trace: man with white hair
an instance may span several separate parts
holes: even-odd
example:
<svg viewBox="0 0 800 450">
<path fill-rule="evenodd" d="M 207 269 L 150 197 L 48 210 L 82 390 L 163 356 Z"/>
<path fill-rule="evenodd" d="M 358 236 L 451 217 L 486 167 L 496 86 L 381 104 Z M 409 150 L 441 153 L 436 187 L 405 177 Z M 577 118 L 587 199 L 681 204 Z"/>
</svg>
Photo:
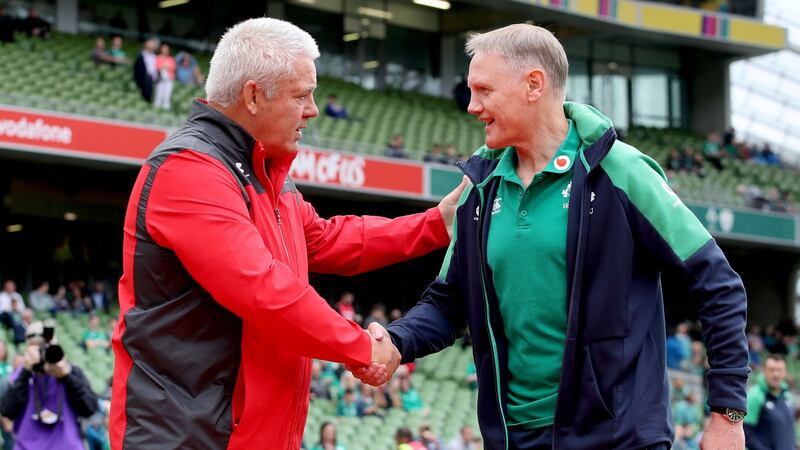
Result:
<svg viewBox="0 0 800 450">
<path fill-rule="evenodd" d="M 120 283 L 120 320 L 111 340 L 116 357 L 110 425 L 111 446 L 115 449 L 299 449 L 308 407 L 312 358 L 317 358 L 363 368 L 361 375 L 373 384 L 381 384 L 400 361 L 388 338 L 379 342 L 355 323 L 340 316 L 308 284 L 308 271 L 348 275 L 364 272 L 421 255 L 445 246 L 459 191 L 454 191 L 437 206 L 423 213 L 397 218 L 338 216 L 326 221 L 318 216 L 287 175 L 307 121 L 319 115 L 313 97 L 316 81 L 314 59 L 320 54 L 312 37 L 289 22 L 260 17 L 239 23 L 224 33 L 213 56 L 206 88 L 209 101 L 196 100 L 184 126 L 155 149 L 142 168 L 131 195 L 124 227 L 124 273 Z"/>
<path fill-rule="evenodd" d="M 466 162 L 457 164 L 473 183 L 460 199 L 453 227 L 453 239 L 439 275 L 418 304 L 387 329 L 405 362 L 440 350 L 452 344 L 466 325 L 470 330 L 479 386 L 478 415 L 486 449 L 668 449 L 673 436 L 665 358 L 665 322 L 660 277 L 663 270 L 679 277 L 687 295 L 697 299 L 708 355 L 708 403 L 712 411 L 702 442 L 703 449 L 744 449 L 742 421 L 746 407 L 745 387 L 749 371 L 745 333 L 746 299 L 743 284 L 705 228 L 669 188 L 661 167 L 638 150 L 618 140 L 611 122 L 593 107 L 564 101 L 569 62 L 562 46 L 549 30 L 520 23 L 472 37 L 466 45 L 471 59 L 468 82 L 472 95 L 468 111 L 485 123 L 486 143 Z"/>
</svg>

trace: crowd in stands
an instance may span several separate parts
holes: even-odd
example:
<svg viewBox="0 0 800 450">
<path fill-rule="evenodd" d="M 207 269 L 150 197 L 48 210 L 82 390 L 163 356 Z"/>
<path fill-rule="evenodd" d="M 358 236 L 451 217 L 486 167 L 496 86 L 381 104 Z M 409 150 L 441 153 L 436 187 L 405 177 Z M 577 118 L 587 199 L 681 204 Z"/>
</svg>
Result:
<svg viewBox="0 0 800 450">
<path fill-rule="evenodd" d="M 47 348 L 59 342 L 54 318 L 57 314 L 88 315 L 87 325 L 79 347 L 89 355 L 96 351 L 109 352 L 112 331 L 116 325 L 116 317 L 112 315 L 105 325 L 96 313 L 109 314 L 113 300 L 103 282 L 96 282 L 90 290 L 84 281 L 73 281 L 51 292 L 49 283 L 45 282 L 29 293 L 26 300 L 17 290 L 14 280 L 6 280 L 0 293 L 0 322 L 4 326 L 6 335 L 14 337 L 8 343 L 0 337 L 0 411 L 6 416 L 0 417 L 0 431 L 3 449 L 20 448 L 48 448 L 83 449 L 85 440 L 91 450 L 104 450 L 108 448 L 107 418 L 109 409 L 110 385 L 99 396 L 92 389 L 83 371 L 64 350 L 55 362 L 37 366 L 35 359 L 49 358 Z M 10 362 L 9 343 L 14 345 L 15 355 Z"/>
<path fill-rule="evenodd" d="M 697 450 L 706 418 L 710 412 L 705 404 L 705 376 L 708 366 L 699 323 L 684 322 L 677 325 L 667 340 L 666 353 L 672 388 L 672 407 L 675 430 L 674 450 Z M 793 364 L 800 356 L 800 349 L 797 338 L 798 330 L 791 320 L 785 319 L 776 324 L 763 327 L 754 324 L 749 327 L 747 335 L 750 365 L 753 371 L 749 379 L 750 389 L 748 393 L 748 409 L 753 403 L 751 398 L 752 393 L 765 389 L 762 371 L 765 367 L 765 358 L 783 364 L 784 374 L 780 381 L 785 392 L 777 396 L 788 398 L 788 407 L 792 429 L 796 420 L 792 391 L 797 389 L 797 380 L 786 374 L 786 361 Z M 750 430 L 748 434 L 762 426 L 771 430 L 775 426 L 759 425 L 759 411 L 748 411 Z M 692 388 L 692 380 L 700 382 L 703 389 Z M 750 443 L 748 435 L 748 448 L 774 448 L 769 446 L 760 447 Z"/>
<path fill-rule="evenodd" d="M 716 132 L 709 134 L 701 149 L 696 149 L 687 145 L 682 151 L 676 148 L 671 149 L 668 157 L 664 164 L 665 169 L 676 172 L 688 172 L 704 178 L 709 165 L 718 170 L 723 170 L 722 159 L 732 159 L 750 162 L 756 164 L 775 166 L 781 166 L 780 158 L 771 149 L 768 143 L 764 144 L 760 149 L 757 145 L 752 145 L 735 140 L 735 131 L 732 127 L 723 134 Z"/>
<path fill-rule="evenodd" d="M 685 146 L 682 150 L 675 148 L 671 149 L 667 158 L 663 163 L 669 177 L 677 173 L 688 173 L 703 178 L 707 176 L 709 170 L 725 170 L 724 160 L 737 160 L 752 164 L 781 167 L 782 163 L 778 155 L 773 152 L 768 142 L 761 147 L 736 140 L 734 128 L 730 128 L 723 133 L 714 132 L 708 135 L 706 141 L 700 149 L 694 148 L 690 145 Z M 793 213 L 798 212 L 795 206 L 790 192 L 774 187 L 765 189 L 758 186 L 746 184 L 739 184 L 736 189 L 737 194 L 743 199 L 746 206 L 760 210 Z"/>
<path fill-rule="evenodd" d="M 17 17 L 9 12 L 4 5 L 0 4 L 0 43 L 13 43 L 15 40 L 14 32 L 21 32 L 30 37 L 36 37 L 46 39 L 50 38 L 51 28 L 51 24 L 39 16 L 38 10 L 34 7 L 30 7 L 27 11 L 27 15 L 23 17 Z"/>
<path fill-rule="evenodd" d="M 391 408 L 396 408 L 408 412 L 419 412 L 424 418 L 431 411 L 414 385 L 412 376 L 416 369 L 416 363 L 402 364 L 389 382 L 379 387 L 374 387 L 358 380 L 340 364 L 316 360 L 312 363 L 311 398 L 328 400 L 335 403 L 337 417 L 371 417 L 383 418 Z M 458 435 L 449 440 L 444 440 L 434 434 L 430 427 L 423 424 L 416 433 L 407 427 L 401 427 L 395 431 L 395 440 L 398 450 L 477 450 L 480 446 L 480 438 L 475 436 L 470 426 L 464 425 Z M 372 306 L 368 315 L 364 317 L 357 313 L 354 295 L 350 292 L 344 292 L 332 307 L 344 317 L 357 322 L 365 328 L 374 321 L 385 327 L 392 321 L 402 317 L 402 312 L 398 309 L 393 309 L 387 318 L 385 306 L 379 303 Z M 306 436 L 305 448 L 316 450 L 330 449 L 349 450 L 336 442 L 336 425 L 332 422 L 324 422 L 320 428 L 319 436 Z M 465 384 L 469 382 L 470 376 L 466 375 Z"/>
</svg>

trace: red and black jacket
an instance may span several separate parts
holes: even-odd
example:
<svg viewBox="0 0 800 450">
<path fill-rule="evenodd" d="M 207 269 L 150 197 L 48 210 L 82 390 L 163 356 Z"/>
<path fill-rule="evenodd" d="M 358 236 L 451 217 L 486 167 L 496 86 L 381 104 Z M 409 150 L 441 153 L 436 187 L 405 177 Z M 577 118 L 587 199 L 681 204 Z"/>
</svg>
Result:
<svg viewBox="0 0 800 450">
<path fill-rule="evenodd" d="M 287 176 L 294 154 L 281 161 L 266 160 L 263 147 L 241 127 L 202 101 L 196 101 L 185 125 L 153 151 L 142 168 L 131 195 L 124 226 L 124 273 L 120 283 L 121 319 L 112 339 L 116 357 L 110 425 L 111 443 L 113 449 L 299 449 L 308 407 L 311 357 L 357 365 L 370 363 L 371 345 L 367 332 L 334 312 L 308 283 L 308 271 L 348 275 L 360 273 L 422 255 L 450 242 L 438 208 L 392 220 L 379 217 L 338 216 L 328 220 L 320 218 Z"/>
</svg>

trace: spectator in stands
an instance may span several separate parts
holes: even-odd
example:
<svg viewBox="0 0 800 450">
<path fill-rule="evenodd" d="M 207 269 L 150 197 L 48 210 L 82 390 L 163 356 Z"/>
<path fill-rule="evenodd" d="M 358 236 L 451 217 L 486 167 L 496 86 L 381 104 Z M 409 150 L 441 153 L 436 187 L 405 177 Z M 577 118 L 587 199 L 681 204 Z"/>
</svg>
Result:
<svg viewBox="0 0 800 450">
<path fill-rule="evenodd" d="M 86 286 L 84 282 L 79 280 L 69 282 L 67 297 L 70 302 L 72 312 L 75 313 L 89 312 L 93 310 L 93 304 L 92 300 L 86 292 L 85 290 Z"/>
<path fill-rule="evenodd" d="M 89 317 L 88 328 L 84 332 L 81 343 L 84 349 L 88 351 L 96 348 L 103 349 L 108 349 L 110 346 L 109 336 L 106 331 L 100 328 L 100 318 L 93 314 Z"/>
<path fill-rule="evenodd" d="M 159 45 L 159 40 L 151 38 L 144 42 L 142 50 L 135 61 L 133 67 L 134 79 L 144 100 L 150 103 L 153 99 L 153 88 L 155 83 L 158 78 L 157 57 L 155 52 Z"/>
<path fill-rule="evenodd" d="M 110 311 L 111 303 L 111 296 L 107 291 L 103 282 L 99 281 L 94 283 L 94 288 L 90 295 L 91 299 L 92 299 L 93 309 L 97 311 L 101 310 L 107 313 Z"/>
<path fill-rule="evenodd" d="M 761 152 L 760 151 L 755 161 L 767 165 L 781 166 L 781 162 L 777 154 L 772 151 L 769 143 L 765 143 Z"/>
<path fill-rule="evenodd" d="M 372 306 L 371 311 L 369 315 L 364 321 L 363 325 L 366 329 L 371 323 L 376 322 L 383 327 L 385 327 L 389 324 L 386 315 L 386 310 L 385 306 L 381 303 L 377 303 Z"/>
<path fill-rule="evenodd" d="M 17 292 L 14 280 L 7 280 L 4 284 L 4 288 L 0 295 L 0 321 L 5 327 L 13 332 L 15 337 L 15 344 L 19 344 L 24 342 L 25 329 L 21 324 L 21 316 L 25 308 L 25 304 L 21 295 Z"/>
<path fill-rule="evenodd" d="M 319 436 L 319 440 L 317 444 L 310 449 L 313 450 L 345 450 L 345 448 L 337 443 L 336 432 L 336 427 L 334 423 L 330 422 L 324 422 L 320 428 Z"/>
<path fill-rule="evenodd" d="M 346 319 L 358 322 L 360 321 L 355 309 L 354 304 L 354 295 L 348 291 L 343 292 L 335 306 L 336 311 L 343 317 Z"/>
<path fill-rule="evenodd" d="M 709 134 L 705 143 L 703 146 L 702 151 L 705 160 L 709 162 L 718 170 L 722 170 L 721 159 L 723 155 L 720 148 L 721 140 L 719 133 L 714 132 Z"/>
<path fill-rule="evenodd" d="M 708 360 L 705 347 L 702 341 L 692 341 L 691 346 L 691 356 L 688 362 L 686 370 L 690 373 L 700 376 L 705 376 L 708 369 Z"/>
<path fill-rule="evenodd" d="M 43 39 L 46 39 L 50 37 L 51 27 L 50 23 L 39 17 L 38 10 L 34 7 L 30 7 L 28 11 L 28 16 L 20 22 L 20 30 L 26 33 L 27 37 L 39 37 Z"/>
<path fill-rule="evenodd" d="M 127 56 L 123 48 L 123 41 L 121 36 L 117 35 L 112 38 L 112 42 L 111 47 L 109 50 L 109 54 L 114 58 L 114 63 L 118 65 L 125 65 L 129 64 Z"/>
<path fill-rule="evenodd" d="M 753 185 L 739 184 L 736 188 L 737 194 L 742 197 L 746 206 L 757 209 L 768 209 L 769 200 L 768 200 L 759 187 Z"/>
<path fill-rule="evenodd" d="M 410 376 L 405 376 L 400 379 L 400 397 L 402 402 L 403 408 L 406 412 L 421 411 L 425 411 L 425 405 L 419 393 L 413 385 Z"/>
<path fill-rule="evenodd" d="M 6 342 L 0 339 L 0 380 L 6 380 L 12 372 L 12 366 L 8 360 L 8 348 Z"/>
<path fill-rule="evenodd" d="M 160 108 L 168 110 L 171 109 L 171 99 L 176 73 L 176 63 L 175 58 L 171 55 L 169 45 L 162 43 L 156 61 L 158 76 L 155 86 L 155 94 L 153 103 L 156 108 Z"/>
<path fill-rule="evenodd" d="M 345 389 L 344 394 L 338 402 L 337 407 L 337 416 L 344 417 L 358 417 L 359 415 L 355 392 L 352 388 Z"/>
<path fill-rule="evenodd" d="M 419 429 L 419 440 L 418 440 L 425 450 L 445 450 L 441 442 L 433 432 L 430 426 L 426 424 L 422 424 Z"/>
<path fill-rule="evenodd" d="M 441 145 L 434 143 L 428 153 L 425 154 L 423 160 L 425 162 L 433 162 L 440 163 L 443 156 Z"/>
<path fill-rule="evenodd" d="M 474 361 L 470 361 L 467 367 L 466 372 L 465 379 L 467 387 L 472 391 L 477 390 L 478 386 L 477 371 L 475 366 Z"/>
<path fill-rule="evenodd" d="M 447 450 L 477 450 L 477 447 L 475 443 L 475 438 L 472 427 L 468 425 L 465 425 L 461 427 L 458 435 L 448 443 Z"/>
<path fill-rule="evenodd" d="M 706 177 L 705 160 L 703 156 L 700 152 L 693 152 L 692 157 L 693 158 L 691 167 L 690 172 L 699 177 L 702 178 Z"/>
<path fill-rule="evenodd" d="M 694 395 L 690 392 L 687 392 L 679 395 L 672 405 L 673 416 L 673 420 L 676 425 L 699 427 L 702 423 L 702 417 L 700 416 Z"/>
<path fill-rule="evenodd" d="M 441 271 L 414 308 L 384 331 L 373 325 L 376 336 L 387 332 L 407 362 L 451 346 L 467 326 L 471 330 L 481 398 L 477 415 L 488 448 L 644 448 L 669 449 L 672 439 L 664 350 L 666 344 L 661 281 L 662 271 L 678 276 L 681 296 L 694 297 L 709 353 L 708 402 L 712 412 L 702 438 L 706 448 L 742 449 L 745 445 L 741 421 L 746 409 L 745 389 L 749 371 L 745 333 L 747 302 L 741 278 L 732 270 L 720 248 L 697 217 L 668 188 L 659 166 L 627 144 L 617 142 L 610 120 L 590 106 L 565 101 L 568 61 L 561 43 L 548 30 L 533 25 L 517 24 L 470 37 L 466 45 L 470 56 L 469 85 L 473 93 L 469 111 L 485 124 L 486 148 L 506 151 L 478 150 L 462 168 L 475 184 L 461 198 L 456 231 Z M 544 239 L 539 229 L 545 222 L 553 240 Z"/>
<path fill-rule="evenodd" d="M 672 148 L 667 159 L 665 163 L 665 169 L 672 170 L 677 172 L 685 169 L 685 159 L 680 153 L 677 148 Z"/>
<path fill-rule="evenodd" d="M 17 300 L 17 312 L 21 313 L 25 309 L 25 304 L 22 296 L 17 291 L 16 283 L 12 280 L 6 280 L 3 286 L 3 290 L 0 294 L 0 314 L 12 311 L 12 299 Z"/>
<path fill-rule="evenodd" d="M 397 445 L 397 450 L 425 450 L 421 443 L 414 441 L 412 431 L 407 427 L 400 427 L 397 431 L 395 435 L 395 441 Z"/>
<path fill-rule="evenodd" d="M 58 288 L 56 293 L 53 297 L 53 302 L 55 306 L 56 311 L 71 311 L 71 305 L 67 296 L 67 291 L 66 287 L 62 285 Z"/>
<path fill-rule="evenodd" d="M 311 397 L 312 399 L 319 398 L 331 400 L 330 389 L 330 380 L 328 379 L 322 378 L 322 363 L 315 359 L 312 364 L 311 373 L 311 380 L 310 385 Z"/>
<path fill-rule="evenodd" d="M 359 390 L 356 402 L 357 412 L 359 417 L 368 416 L 373 416 L 382 417 L 378 403 L 376 401 L 376 388 L 366 383 L 361 383 L 359 386 Z"/>
<path fill-rule="evenodd" d="M 681 323 L 676 326 L 673 334 L 667 338 L 666 345 L 666 355 L 667 367 L 674 370 L 684 370 L 686 367 L 685 362 L 691 357 L 691 341 L 688 335 L 688 323 Z"/>
<path fill-rule="evenodd" d="M 45 343 L 43 322 L 35 322 L 26 329 L 27 348 L 24 354 L 23 366 L 11 374 L 12 385 L 0 400 L 0 414 L 13 420 L 18 449 L 33 449 L 56 448 L 60 450 L 83 450 L 80 427 L 76 418 L 92 416 L 98 406 L 98 400 L 81 369 L 63 358 L 56 363 L 48 363 L 41 360 L 41 348 Z"/>
<path fill-rule="evenodd" d="M 0 4 L 0 43 L 13 43 L 15 38 L 14 37 L 14 33 L 17 28 L 17 19 L 11 16 L 7 13 L 5 5 Z"/>
<path fill-rule="evenodd" d="M 347 112 L 345 107 L 337 103 L 337 95 L 333 94 L 329 94 L 327 98 L 326 104 L 324 110 L 326 115 L 333 118 L 338 119 L 342 119 L 346 120 L 350 118 Z"/>
<path fill-rule="evenodd" d="M 104 37 L 97 37 L 95 41 L 95 45 L 91 53 L 91 59 L 96 65 L 103 64 L 110 64 L 112 65 L 116 63 L 116 61 L 106 50 L 106 46 Z"/>
<path fill-rule="evenodd" d="M 409 156 L 404 147 L 404 139 L 403 135 L 398 133 L 393 136 L 392 141 L 388 145 L 385 151 L 384 150 L 384 155 L 388 157 L 405 159 L 409 157 Z"/>
<path fill-rule="evenodd" d="M 753 325 L 750 329 L 747 335 L 748 342 L 749 356 L 751 367 L 756 368 L 761 365 L 761 352 L 765 351 L 764 342 L 761 336 L 761 327 L 757 325 Z"/>
<path fill-rule="evenodd" d="M 180 51 L 175 58 L 177 66 L 176 69 L 176 78 L 178 82 L 187 85 L 191 84 L 197 86 L 201 86 L 203 83 L 203 74 L 196 59 L 189 53 L 185 51 Z"/>
<path fill-rule="evenodd" d="M 395 321 L 403 317 L 403 313 L 400 309 L 396 308 L 393 308 L 390 312 L 389 317 L 389 321 L 390 323 Z"/>
<path fill-rule="evenodd" d="M 419 426 L 419 442 L 424 450 L 444 450 L 444 447 L 439 439 L 428 424 L 423 424 Z"/>
<path fill-rule="evenodd" d="M 457 150 L 454 144 L 448 144 L 445 148 L 445 155 L 439 160 L 443 164 L 453 165 L 460 160 L 461 156 L 459 155 Z"/>
<path fill-rule="evenodd" d="M 796 412 L 791 394 L 786 383 L 786 362 L 783 356 L 771 354 L 764 359 L 763 373 L 758 376 L 757 384 L 751 387 L 747 392 L 748 408 L 748 414 L 745 418 L 746 447 L 750 450 L 795 450 L 795 422 Z"/>
<path fill-rule="evenodd" d="M 52 312 L 55 310 L 56 306 L 52 296 L 50 295 L 49 290 L 50 287 L 49 282 L 45 281 L 29 294 L 29 303 L 32 309 L 39 312 Z"/>
</svg>

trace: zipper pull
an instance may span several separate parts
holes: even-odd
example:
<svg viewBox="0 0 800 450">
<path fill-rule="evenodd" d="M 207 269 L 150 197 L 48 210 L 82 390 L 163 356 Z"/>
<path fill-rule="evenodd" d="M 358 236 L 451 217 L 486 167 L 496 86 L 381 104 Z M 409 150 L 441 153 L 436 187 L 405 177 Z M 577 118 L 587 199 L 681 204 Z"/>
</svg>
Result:
<svg viewBox="0 0 800 450">
<path fill-rule="evenodd" d="M 278 225 L 280 226 L 281 224 L 281 219 L 280 212 L 278 208 L 275 208 L 275 213 Z"/>
</svg>

